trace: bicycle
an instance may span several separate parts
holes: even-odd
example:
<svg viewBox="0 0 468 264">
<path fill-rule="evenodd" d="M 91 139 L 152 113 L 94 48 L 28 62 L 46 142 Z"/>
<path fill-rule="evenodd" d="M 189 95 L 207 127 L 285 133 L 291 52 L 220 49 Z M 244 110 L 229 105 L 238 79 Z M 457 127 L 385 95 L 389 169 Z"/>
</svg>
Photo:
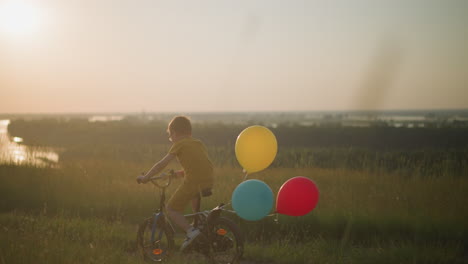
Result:
<svg viewBox="0 0 468 264">
<path fill-rule="evenodd" d="M 244 241 L 240 228 L 231 220 L 221 215 L 222 211 L 229 211 L 223 208 L 226 206 L 222 203 L 213 209 L 184 215 L 188 221 L 193 220 L 194 226 L 200 230 L 201 234 L 185 249 L 183 253 L 192 251 L 200 253 L 206 256 L 211 263 L 237 263 L 243 255 Z M 165 193 L 166 189 L 171 183 L 174 172 L 171 170 L 171 174 L 168 178 L 160 175 L 150 178 L 150 181 L 161 190 L 159 209 L 150 217 L 146 218 L 139 226 L 137 234 L 137 247 L 145 260 L 153 262 L 160 262 L 168 258 L 176 251 L 174 238 L 175 230 L 169 218 L 166 217 L 165 201 L 166 197 Z M 164 184 L 157 182 L 167 178 L 167 182 Z"/>
</svg>

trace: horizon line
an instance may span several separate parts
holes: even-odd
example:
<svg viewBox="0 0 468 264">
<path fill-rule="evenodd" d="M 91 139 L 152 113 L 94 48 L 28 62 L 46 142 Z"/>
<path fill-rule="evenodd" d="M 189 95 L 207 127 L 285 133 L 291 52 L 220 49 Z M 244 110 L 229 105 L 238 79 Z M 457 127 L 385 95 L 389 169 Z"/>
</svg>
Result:
<svg viewBox="0 0 468 264">
<path fill-rule="evenodd" d="M 386 109 L 372 110 L 368 109 L 350 110 L 283 110 L 267 110 L 245 111 L 144 111 L 146 110 L 138 111 L 85 111 L 79 112 L 77 111 L 67 112 L 8 112 L 0 113 L 1 116 L 8 115 L 100 115 L 125 114 L 130 115 L 153 114 L 224 114 L 245 114 L 260 113 L 258 114 L 267 113 L 360 113 L 397 112 L 432 112 L 459 111 L 468 111 L 468 108 L 436 108 L 432 109 L 428 108 L 421 108 L 419 109 Z"/>
</svg>

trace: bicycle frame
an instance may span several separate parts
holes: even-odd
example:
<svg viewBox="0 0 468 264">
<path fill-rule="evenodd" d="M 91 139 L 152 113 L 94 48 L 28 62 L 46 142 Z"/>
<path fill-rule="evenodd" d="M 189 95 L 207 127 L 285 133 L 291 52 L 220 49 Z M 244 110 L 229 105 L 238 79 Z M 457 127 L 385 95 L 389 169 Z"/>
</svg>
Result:
<svg viewBox="0 0 468 264">
<path fill-rule="evenodd" d="M 151 243 L 153 243 L 157 240 L 155 240 L 155 235 L 158 221 L 160 216 L 164 217 L 164 214 L 161 212 L 157 213 L 155 213 L 154 216 L 152 224 L 151 241 Z M 161 240 L 163 231 L 163 229 L 162 228 L 159 232 L 157 241 L 158 240 Z"/>
<path fill-rule="evenodd" d="M 213 261 L 222 260 L 227 258 L 235 262 L 242 257 L 244 243 L 242 234 L 238 226 L 226 217 L 221 216 L 223 211 L 234 212 L 229 210 L 224 209 L 225 205 L 221 204 L 212 209 L 184 215 L 187 220 L 194 219 L 194 224 L 201 232 L 200 237 L 190 248 L 182 247 L 180 249 L 181 253 L 194 251 L 203 254 Z M 156 181 L 164 178 L 165 176 L 150 177 L 151 182 L 159 188 L 161 192 L 160 195 L 159 206 L 155 212 L 140 225 L 137 234 L 137 246 L 145 258 L 157 262 L 161 261 L 176 251 L 175 242 L 175 229 L 171 220 L 167 215 L 166 204 L 166 188 L 171 184 L 171 178 L 166 182 Z"/>
<path fill-rule="evenodd" d="M 158 240 L 162 239 L 163 228 L 160 229 L 158 236 L 156 241 L 155 239 L 155 235 L 157 231 L 158 221 L 164 221 L 161 226 L 165 226 L 167 222 L 174 234 L 175 230 L 170 219 L 166 219 L 166 203 L 165 205 L 166 197 L 166 189 L 171 183 L 170 177 L 168 183 L 164 185 L 160 185 L 154 181 L 161 178 L 158 177 L 151 178 L 152 183 L 161 189 L 160 204 L 158 211 L 154 215 L 152 223 L 151 242 L 153 243 Z M 222 202 L 221 204 L 211 210 L 207 210 L 185 215 L 183 216 L 187 219 L 194 219 L 196 226 L 201 219 L 200 216 L 204 217 L 206 219 L 206 223 L 209 225 L 212 221 L 220 216 L 222 211 L 230 211 L 223 208 L 225 206 Z"/>
<path fill-rule="evenodd" d="M 160 226 L 165 226 L 166 222 L 165 205 L 166 195 L 166 188 L 170 185 L 171 181 L 170 179 L 169 181 L 166 185 L 162 186 L 158 184 L 152 179 L 152 183 L 159 187 L 161 190 L 160 203 L 159 210 L 156 210 L 158 211 L 154 213 L 153 221 L 152 222 L 151 243 L 153 243 L 162 238 L 162 234 L 164 230 L 162 227 L 160 231 L 159 230 L 158 238 L 159 239 L 155 240 L 155 235 L 157 227 L 158 221 L 165 221 L 163 222 L 165 223 Z M 169 220 L 169 225 L 171 228 L 174 233 L 175 231 L 170 221 Z M 160 178 L 158 177 L 154 177 L 154 179 Z"/>
</svg>

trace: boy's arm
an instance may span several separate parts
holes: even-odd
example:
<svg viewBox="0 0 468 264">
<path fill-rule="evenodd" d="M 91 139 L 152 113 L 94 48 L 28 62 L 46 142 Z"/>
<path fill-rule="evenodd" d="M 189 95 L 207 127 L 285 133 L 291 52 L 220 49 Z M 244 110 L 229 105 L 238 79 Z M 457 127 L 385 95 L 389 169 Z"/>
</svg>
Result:
<svg viewBox="0 0 468 264">
<path fill-rule="evenodd" d="M 144 178 L 143 182 L 148 182 L 150 178 L 159 173 L 175 158 L 175 155 L 169 153 L 152 167 L 144 176 Z"/>
</svg>

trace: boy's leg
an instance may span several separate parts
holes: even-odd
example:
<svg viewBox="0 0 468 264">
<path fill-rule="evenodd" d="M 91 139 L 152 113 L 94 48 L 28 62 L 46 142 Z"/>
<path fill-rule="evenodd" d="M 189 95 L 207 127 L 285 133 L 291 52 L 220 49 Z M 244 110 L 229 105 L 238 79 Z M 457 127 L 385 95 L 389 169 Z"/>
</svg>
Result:
<svg viewBox="0 0 468 264">
<path fill-rule="evenodd" d="M 192 209 L 194 213 L 199 212 L 200 212 L 201 201 L 201 197 L 198 195 L 191 200 L 192 205 Z"/>
<path fill-rule="evenodd" d="M 200 212 L 200 209 L 201 197 L 198 195 L 191 200 L 193 214 L 194 213 Z M 190 224 L 194 227 L 198 227 L 198 215 L 194 217 L 192 223 Z"/>
<path fill-rule="evenodd" d="M 166 208 L 168 215 L 172 221 L 176 224 L 186 232 L 190 231 L 192 228 L 190 224 L 187 221 L 182 213 L 172 209 L 170 206 L 166 206 Z"/>
<path fill-rule="evenodd" d="M 188 185 L 182 184 L 174 193 L 168 203 L 166 207 L 167 213 L 170 219 L 181 228 L 188 233 L 194 229 L 187 221 L 183 214 L 184 208 L 191 202 L 193 198 L 197 193 L 197 189 L 195 189 L 193 185 Z"/>
<path fill-rule="evenodd" d="M 166 209 L 167 213 L 173 222 L 174 222 L 186 232 L 186 238 L 182 245 L 181 246 L 180 250 L 183 251 L 191 244 L 194 239 L 198 237 L 201 233 L 199 229 L 195 228 L 190 225 L 189 224 L 182 213 L 178 211 L 173 209 L 169 206 L 166 206 Z"/>
</svg>

